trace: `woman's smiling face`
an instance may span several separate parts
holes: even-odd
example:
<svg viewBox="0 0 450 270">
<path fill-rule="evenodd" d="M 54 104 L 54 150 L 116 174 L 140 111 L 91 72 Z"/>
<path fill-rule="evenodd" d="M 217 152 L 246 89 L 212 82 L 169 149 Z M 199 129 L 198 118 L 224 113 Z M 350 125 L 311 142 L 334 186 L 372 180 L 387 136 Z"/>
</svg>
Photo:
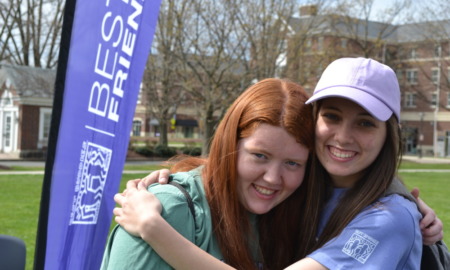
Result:
<svg viewBox="0 0 450 270">
<path fill-rule="evenodd" d="M 316 129 L 316 153 L 320 161 L 331 177 L 335 187 L 351 187 L 361 178 L 364 171 L 377 157 L 381 150 L 385 141 L 387 130 L 386 123 L 378 120 L 372 116 L 364 109 L 357 104 L 349 100 L 340 98 L 325 98 L 321 103 L 317 118 Z"/>
<path fill-rule="evenodd" d="M 288 197 L 299 187 L 303 180 L 309 153 L 308 149 L 304 146 L 296 142 L 295 138 L 282 128 L 266 124 L 260 124 L 254 131 L 251 136 L 241 139 L 238 145 L 238 154 L 237 164 L 238 179 L 237 188 L 239 200 L 246 210 L 255 214 L 265 214 Z"/>
</svg>

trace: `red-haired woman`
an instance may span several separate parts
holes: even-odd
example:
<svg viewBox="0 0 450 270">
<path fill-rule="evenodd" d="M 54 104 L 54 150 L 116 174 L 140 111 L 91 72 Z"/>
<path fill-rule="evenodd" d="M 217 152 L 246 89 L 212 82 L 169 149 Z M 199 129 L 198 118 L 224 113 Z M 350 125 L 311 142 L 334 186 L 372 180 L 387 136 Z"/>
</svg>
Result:
<svg viewBox="0 0 450 270">
<path fill-rule="evenodd" d="M 231 105 L 217 129 L 211 144 L 209 157 L 205 160 L 191 158 L 177 163 L 178 171 L 202 164 L 197 170 L 172 175 L 172 180 L 182 185 L 192 198 L 195 210 L 195 219 L 191 214 L 185 198 L 178 188 L 171 185 L 153 185 L 148 189 L 161 201 L 162 207 L 161 215 L 176 231 L 207 252 L 230 265 L 239 269 L 280 269 L 305 255 L 314 241 L 315 227 L 310 216 L 303 215 L 301 209 L 306 198 L 304 190 L 308 185 L 308 162 L 314 141 L 312 106 L 304 104 L 308 97 L 300 85 L 280 79 L 266 79 L 251 86 Z M 113 231 L 108 242 L 101 269 L 163 269 L 171 267 L 155 251 L 152 245 L 145 242 L 147 235 L 141 234 L 136 237 L 128 233 L 118 225 Z M 145 211 L 140 213 L 145 216 Z"/>
</svg>

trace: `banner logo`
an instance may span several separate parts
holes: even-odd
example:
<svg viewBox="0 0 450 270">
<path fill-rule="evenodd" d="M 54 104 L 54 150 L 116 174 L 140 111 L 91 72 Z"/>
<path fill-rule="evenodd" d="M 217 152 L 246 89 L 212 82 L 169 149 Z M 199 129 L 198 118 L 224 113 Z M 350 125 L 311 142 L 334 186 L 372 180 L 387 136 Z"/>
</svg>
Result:
<svg viewBox="0 0 450 270">
<path fill-rule="evenodd" d="M 102 199 L 104 188 L 112 154 L 112 150 L 90 142 L 83 142 L 83 146 L 81 151 L 79 168 L 75 188 L 75 193 L 72 210 L 70 217 L 70 225 L 75 224 L 81 224 L 88 225 L 97 223 L 98 216 Z"/>
</svg>

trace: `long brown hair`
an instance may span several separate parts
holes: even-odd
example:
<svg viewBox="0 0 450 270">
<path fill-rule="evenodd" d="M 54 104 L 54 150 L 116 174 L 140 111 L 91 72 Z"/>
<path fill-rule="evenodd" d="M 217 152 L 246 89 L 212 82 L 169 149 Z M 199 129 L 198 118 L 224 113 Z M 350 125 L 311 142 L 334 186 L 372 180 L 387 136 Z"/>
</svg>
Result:
<svg viewBox="0 0 450 270">
<path fill-rule="evenodd" d="M 279 79 L 266 79 L 249 87 L 230 107 L 219 125 L 211 142 L 210 152 L 203 169 L 203 178 L 206 194 L 211 210 L 212 221 L 216 237 L 226 262 L 238 269 L 254 269 L 255 265 L 249 245 L 250 226 L 247 212 L 239 201 L 237 193 L 237 146 L 240 139 L 250 136 L 261 123 L 282 127 L 290 134 L 295 137 L 297 142 L 308 148 L 311 156 L 313 152 L 314 138 L 312 106 L 304 104 L 308 97 L 302 87 L 295 83 Z M 265 267 L 269 269 L 280 269 L 285 267 L 306 254 L 313 242 L 315 233 L 315 226 L 318 216 L 305 218 L 302 210 L 305 197 L 305 188 L 309 183 L 309 173 L 307 168 L 303 184 L 290 197 L 266 214 L 260 216 L 259 225 L 260 245 Z M 204 163 L 200 160 L 190 159 L 190 165 Z M 305 222 L 309 222 L 309 226 L 304 226 Z"/>
<path fill-rule="evenodd" d="M 379 154 L 375 160 L 365 171 L 362 178 L 352 187 L 347 191 L 334 210 L 317 243 L 315 249 L 320 247 L 333 238 L 341 233 L 344 228 L 366 207 L 374 203 L 385 193 L 395 176 L 401 156 L 401 131 L 397 119 L 394 115 L 386 122 L 386 128 L 387 135 L 385 141 Z M 312 162 L 313 172 L 312 176 L 316 183 L 309 192 L 315 192 L 320 194 L 324 203 L 332 192 L 332 185 L 330 176 L 320 162 L 317 157 L 314 157 Z M 321 103 L 319 101 L 314 113 L 316 119 Z"/>
</svg>

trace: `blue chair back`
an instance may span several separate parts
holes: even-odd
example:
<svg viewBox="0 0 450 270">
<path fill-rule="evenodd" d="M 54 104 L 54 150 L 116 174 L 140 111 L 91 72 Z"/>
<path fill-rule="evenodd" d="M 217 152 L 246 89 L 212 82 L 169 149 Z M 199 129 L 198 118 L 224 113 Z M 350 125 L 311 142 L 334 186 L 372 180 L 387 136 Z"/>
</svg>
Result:
<svg viewBox="0 0 450 270">
<path fill-rule="evenodd" d="M 25 242 L 21 239 L 13 236 L 5 235 L 0 234 L 0 269 L 17 270 L 25 270 L 26 254 L 26 247 Z"/>
</svg>

